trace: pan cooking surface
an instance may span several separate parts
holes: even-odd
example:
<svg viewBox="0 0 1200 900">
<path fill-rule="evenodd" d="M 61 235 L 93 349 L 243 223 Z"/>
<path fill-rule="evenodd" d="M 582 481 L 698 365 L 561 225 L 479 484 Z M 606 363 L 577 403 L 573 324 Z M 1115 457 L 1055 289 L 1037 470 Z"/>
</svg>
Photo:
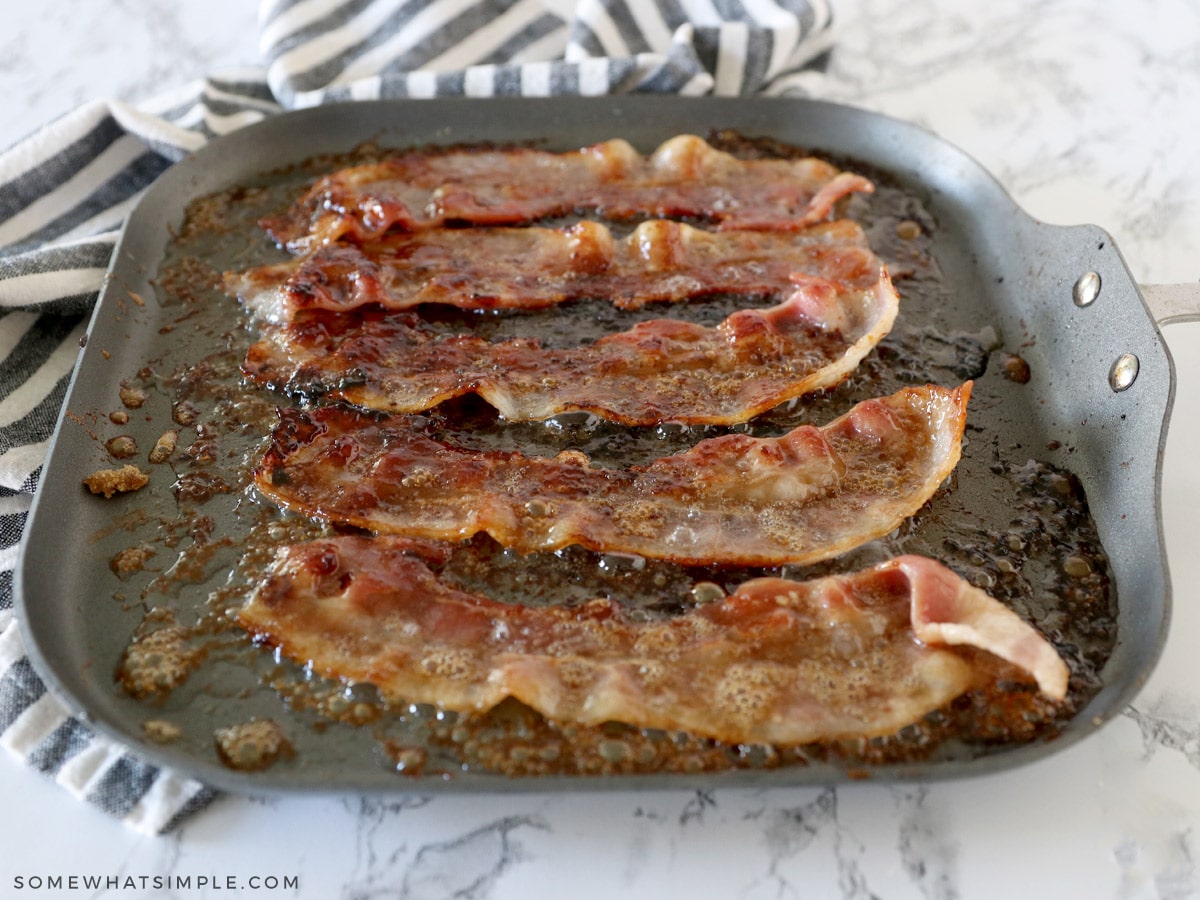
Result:
<svg viewBox="0 0 1200 900">
<path fill-rule="evenodd" d="M 829 420 L 859 401 L 913 384 L 975 381 L 962 462 L 930 504 L 897 532 L 823 565 L 774 569 L 695 569 L 579 550 L 519 557 L 482 538 L 466 543 L 446 564 L 441 575 L 464 589 L 520 603 L 572 603 L 605 594 L 649 617 L 676 615 L 697 584 L 730 588 L 762 573 L 804 578 L 859 568 L 903 552 L 938 558 L 1006 603 L 1050 638 L 1072 669 L 1069 699 L 1057 708 L 1022 686 L 1006 683 L 997 695 L 977 691 L 891 739 L 799 747 L 738 746 L 615 725 L 590 728 L 551 723 L 514 702 L 477 717 L 385 702 L 367 685 L 336 685 L 252 645 L 230 617 L 278 544 L 327 533 L 323 527 L 280 512 L 249 486 L 249 471 L 285 398 L 242 385 L 237 366 L 255 333 L 236 303 L 215 287 L 221 272 L 284 258 L 253 222 L 289 202 L 316 173 L 349 160 L 326 156 L 274 173 L 248 169 L 192 189 L 169 240 L 139 258 L 133 281 L 112 280 L 86 350 L 106 375 L 83 396 L 74 388 L 55 452 L 74 487 L 91 471 L 133 460 L 152 473 L 147 489 L 106 501 L 67 490 L 65 496 L 88 507 L 69 534 L 32 537 L 25 570 L 68 540 L 87 547 L 61 579 L 70 599 L 25 601 L 34 635 L 57 633 L 36 646 L 53 677 L 85 668 L 89 711 L 121 737 L 212 782 L 251 789 L 321 786 L 396 789 L 430 785 L 507 787 L 555 784 L 560 776 L 599 775 L 614 785 L 633 775 L 672 785 L 688 778 L 802 781 L 848 777 L 956 774 L 1046 752 L 1107 689 L 1121 626 L 1113 566 L 1072 460 L 1081 442 L 1041 411 L 1038 337 L 974 287 L 961 234 L 938 208 L 938 198 L 873 161 L 834 159 L 876 180 L 876 194 L 852 198 L 845 212 L 867 227 L 873 249 L 888 263 L 902 298 L 897 327 L 843 386 L 761 416 L 742 429 L 764 436 Z M 500 422 L 482 402 L 463 400 L 420 417 L 429 434 L 471 446 L 548 454 L 580 448 L 602 465 L 638 465 L 729 430 L 715 427 L 624 428 L 574 414 L 531 425 Z M 516 329 L 553 343 L 593 339 L 630 323 L 585 301 L 556 311 L 494 315 L 443 313 L 445 327 L 497 339 Z M 743 156 L 799 153 L 769 128 L 712 131 L 729 121 L 705 115 L 706 126 L 678 123 Z M 706 323 L 728 314 L 733 300 L 718 298 L 650 310 Z M 239 736 L 235 729 L 252 722 L 277 724 L 285 754 L 258 753 L 273 735 Z M 86 608 L 88 614 L 51 630 L 46 610 L 55 604 L 56 615 Z M 144 461 L 157 442 L 169 458 L 155 465 Z M 553 146 L 572 147 L 571 136 L 555 135 Z M 822 151 L 817 134 L 800 149 Z"/>
</svg>

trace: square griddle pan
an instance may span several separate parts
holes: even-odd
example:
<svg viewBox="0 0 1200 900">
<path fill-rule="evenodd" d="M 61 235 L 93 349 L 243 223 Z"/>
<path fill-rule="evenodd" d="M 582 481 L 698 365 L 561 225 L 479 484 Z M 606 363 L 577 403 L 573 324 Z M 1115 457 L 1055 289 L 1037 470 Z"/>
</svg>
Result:
<svg viewBox="0 0 1200 900">
<path fill-rule="evenodd" d="M 1054 227 L 1036 221 L 1019 209 L 996 181 L 967 155 L 920 127 L 854 108 L 801 99 L 641 97 L 388 101 L 347 103 L 282 114 L 215 140 L 162 175 L 131 214 L 119 241 L 75 371 L 24 536 L 15 584 L 17 611 L 30 656 L 47 684 L 96 729 L 153 761 L 224 789 L 247 793 L 307 791 L 561 790 L 834 783 L 854 777 L 881 780 L 946 778 L 997 771 L 1036 760 L 1090 735 L 1126 707 L 1147 678 L 1166 638 L 1170 593 L 1160 522 L 1160 476 L 1166 424 L 1173 397 L 1173 367 L 1159 330 L 1111 237 L 1097 226 Z M 113 602 L 113 523 L 137 504 L 172 506 L 169 477 L 157 474 L 142 492 L 103 502 L 84 494 L 81 477 L 111 463 L 95 433 L 115 403 L 117 384 L 159 353 L 161 311 L 153 300 L 156 270 L 190 200 L 321 154 L 343 153 L 369 140 L 396 147 L 471 142 L 536 142 L 549 149 L 568 149 L 614 137 L 626 137 L 644 153 L 678 133 L 708 134 L 716 128 L 772 138 L 879 169 L 921 197 L 938 224 L 933 251 L 952 295 L 974 305 L 1002 335 L 1024 337 L 1021 347 L 1033 375 L 1007 419 L 1018 438 L 1075 473 L 1084 488 L 1111 570 L 1120 609 L 1116 647 L 1103 670 L 1101 691 L 1054 737 L 961 761 L 891 765 L 851 773 L 831 764 L 709 774 L 509 779 L 470 771 L 460 776 L 399 777 L 350 736 L 325 733 L 321 746 L 299 747 L 297 764 L 250 774 L 227 769 L 204 742 L 153 743 L 142 733 L 147 707 L 123 694 L 113 683 L 114 665 L 142 615 L 140 606 Z M 190 714 L 209 735 L 225 704 L 246 703 L 239 715 L 279 716 L 278 702 L 239 700 L 236 672 L 229 671 L 229 689 L 214 687 Z M 163 397 L 153 397 L 128 426 L 142 448 L 151 446 L 170 414 Z"/>
</svg>

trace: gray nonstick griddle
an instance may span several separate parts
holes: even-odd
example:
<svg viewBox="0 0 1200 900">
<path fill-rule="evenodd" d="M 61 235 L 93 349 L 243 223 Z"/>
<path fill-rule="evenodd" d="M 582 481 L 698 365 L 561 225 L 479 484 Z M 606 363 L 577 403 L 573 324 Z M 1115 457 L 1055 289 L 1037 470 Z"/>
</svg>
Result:
<svg viewBox="0 0 1200 900">
<path fill-rule="evenodd" d="M 24 537 L 16 582 L 17 612 L 31 657 L 47 683 L 99 731 L 132 747 L 146 758 L 222 788 L 245 792 L 297 791 L 532 790 L 824 783 L 864 777 L 879 779 L 942 778 L 997 771 L 1035 760 L 1087 737 L 1124 708 L 1146 680 L 1160 652 L 1168 627 L 1170 592 L 1160 524 L 1159 483 L 1165 432 L 1173 395 L 1172 365 L 1158 328 L 1111 237 L 1097 226 L 1055 227 L 1035 221 L 1017 207 L 993 178 L 966 155 L 920 127 L 852 108 L 807 100 L 646 97 L 397 101 L 342 104 L 283 114 L 216 140 L 162 175 L 131 215 L 113 258 L 69 392 Z M 1120 611 L 1116 645 L 1101 674 L 1103 687 L 1061 732 L 1048 739 L 951 761 L 889 765 L 851 773 L 833 764 L 711 774 L 506 779 L 472 771 L 456 777 L 398 777 L 348 728 L 302 738 L 296 762 L 254 774 L 221 766 L 207 741 L 151 742 L 141 726 L 155 712 L 113 686 L 113 667 L 145 611 L 131 584 L 127 598 L 108 564 L 137 521 L 143 528 L 177 513 L 170 473 L 155 469 L 147 489 L 103 503 L 82 492 L 81 477 L 109 464 L 101 438 L 120 382 L 163 354 L 164 313 L 153 300 L 158 267 L 190 201 L 287 165 L 375 141 L 387 146 L 488 142 L 531 142 L 556 150 L 623 136 L 644 152 L 677 133 L 707 134 L 718 128 L 765 136 L 872 167 L 913 191 L 938 223 L 934 252 L 950 296 L 964 298 L 1010 346 L 1019 344 L 1031 374 L 1003 415 L 1016 438 L 1075 475 L 1082 486 L 1109 562 Z M 217 659 L 183 712 L 206 734 L 235 705 L 238 718 L 281 716 L 278 700 L 265 691 L 251 697 L 236 664 Z M 150 448 L 172 415 L 165 394 L 152 395 L 127 426 L 142 449 Z M 223 590 L 238 549 L 227 547 L 216 563 L 201 590 Z M 246 498 L 232 493 L 215 501 L 214 533 Z"/>
</svg>

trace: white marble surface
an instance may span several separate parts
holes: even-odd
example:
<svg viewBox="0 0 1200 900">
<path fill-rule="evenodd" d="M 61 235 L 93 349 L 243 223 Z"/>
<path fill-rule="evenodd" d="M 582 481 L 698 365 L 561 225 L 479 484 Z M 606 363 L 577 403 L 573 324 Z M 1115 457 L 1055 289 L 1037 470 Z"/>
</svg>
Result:
<svg viewBox="0 0 1200 900">
<path fill-rule="evenodd" d="M 1091 739 L 1027 768 L 991 777 L 948 783 L 790 790 L 416 798 L 397 802 L 367 798 L 223 799 L 168 838 L 132 834 L 0 755 L 0 896 L 52 896 L 49 891 L 16 890 L 14 878 L 49 874 L 192 875 L 193 887 L 166 896 L 237 896 L 226 877 L 299 876 L 300 890 L 241 890 L 243 896 L 471 898 L 610 897 L 850 898 L 1191 897 L 1200 893 L 1200 566 L 1193 544 L 1200 507 L 1200 472 L 1190 464 L 1200 435 L 1200 326 L 1171 326 L 1165 333 L 1177 364 L 1179 385 L 1165 464 L 1163 512 L 1176 609 L 1163 660 L 1131 710 Z M 1145 282 L 1200 281 L 1200 180 L 1194 176 L 1200 129 L 1200 7 L 1188 0 L 969 3 L 964 0 L 832 0 L 841 25 L 837 49 L 820 94 L 926 124 L 982 161 L 1034 216 L 1056 223 L 1096 222 L 1111 230 L 1136 277 Z M 0 85 L 5 144 L 83 100 L 98 96 L 142 97 L 171 82 L 190 80 L 215 65 L 256 62 L 252 1 L 47 0 L 6 6 Z M 150 888 L 61 894 L 112 897 L 161 896 Z M 220 878 L 220 889 L 194 887 L 200 875 Z"/>
</svg>

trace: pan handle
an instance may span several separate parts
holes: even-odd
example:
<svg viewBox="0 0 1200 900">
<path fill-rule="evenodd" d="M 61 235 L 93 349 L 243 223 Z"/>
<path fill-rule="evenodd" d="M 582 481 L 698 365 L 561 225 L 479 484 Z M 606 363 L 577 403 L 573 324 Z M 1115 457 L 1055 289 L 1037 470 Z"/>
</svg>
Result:
<svg viewBox="0 0 1200 900">
<path fill-rule="evenodd" d="M 1156 323 L 1160 326 L 1178 322 L 1200 321 L 1200 283 L 1185 283 L 1181 284 L 1157 284 L 1141 285 L 1140 290 L 1147 306 Z"/>
</svg>

